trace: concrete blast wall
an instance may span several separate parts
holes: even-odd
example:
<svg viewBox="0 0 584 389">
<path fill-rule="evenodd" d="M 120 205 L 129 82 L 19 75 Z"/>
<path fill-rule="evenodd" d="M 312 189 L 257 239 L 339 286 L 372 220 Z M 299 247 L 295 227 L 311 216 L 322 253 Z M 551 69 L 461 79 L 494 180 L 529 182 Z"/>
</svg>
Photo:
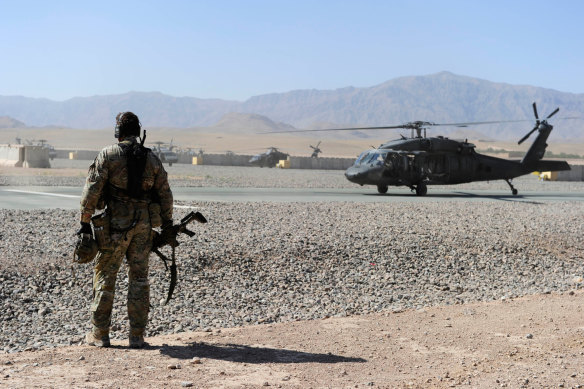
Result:
<svg viewBox="0 0 584 389">
<path fill-rule="evenodd" d="M 289 156 L 290 168 L 297 169 L 311 169 L 334 170 L 345 170 L 353 164 L 355 158 L 323 158 L 297 157 Z M 204 154 L 202 157 L 202 165 L 208 165 L 231 166 L 251 166 L 249 160 L 254 156 L 250 155 L 220 154 Z M 179 163 L 192 163 L 192 155 L 189 160 L 181 155 L 179 155 Z"/>
<path fill-rule="evenodd" d="M 64 149 L 56 149 L 56 158 L 61 159 L 65 159 L 88 160 L 94 160 L 96 156 L 97 156 L 99 152 L 95 150 L 86 150 Z"/>
<path fill-rule="evenodd" d="M 570 165 L 571 170 L 565 171 L 558 171 L 556 181 L 584 181 L 584 165 Z"/>
<path fill-rule="evenodd" d="M 5 145 L 0 145 L 0 166 L 15 167 L 22 167 L 24 160 L 24 145 Z"/>
<path fill-rule="evenodd" d="M 197 156 L 190 153 L 178 153 L 178 163 L 183 164 L 193 164 L 193 156 L 199 160 L 198 164 L 206 165 L 229 166 L 251 166 L 249 161 L 254 155 L 222 154 L 205 154 Z M 317 158 L 305 157 L 297 157 L 289 156 L 290 168 L 299 169 L 345 170 L 354 163 L 354 158 L 329 158 L 321 157 Z M 56 158 L 84 160 L 93 160 L 97 155 L 99 151 L 89 150 L 70 150 L 58 149 Z"/>
<path fill-rule="evenodd" d="M 24 161 L 22 166 L 26 168 L 50 168 L 49 155 L 49 149 L 41 146 L 25 146 Z"/>
<path fill-rule="evenodd" d="M 57 158 L 67 159 L 80 160 L 94 160 L 99 152 L 94 150 L 77 150 L 63 149 L 61 150 L 57 150 Z"/>
<path fill-rule="evenodd" d="M 19 145 L 0 145 L 0 165 L 3 166 L 22 167 L 29 168 L 50 168 L 49 155 L 49 150 L 46 148 L 41 146 Z"/>
<path fill-rule="evenodd" d="M 202 156 L 203 164 L 206 165 L 233 166 L 250 166 L 249 161 L 252 156 L 250 155 L 223 154 L 205 154 Z"/>
<path fill-rule="evenodd" d="M 353 164 L 355 159 L 353 158 L 325 158 L 297 157 L 289 156 L 290 164 L 290 168 L 297 169 L 309 169 L 332 170 L 345 170 Z"/>
</svg>

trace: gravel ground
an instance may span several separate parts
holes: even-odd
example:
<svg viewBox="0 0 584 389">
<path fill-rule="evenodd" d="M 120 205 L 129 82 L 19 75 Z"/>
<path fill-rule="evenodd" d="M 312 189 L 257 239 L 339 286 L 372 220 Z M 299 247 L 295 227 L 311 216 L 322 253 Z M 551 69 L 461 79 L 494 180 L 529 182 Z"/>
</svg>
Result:
<svg viewBox="0 0 584 389">
<path fill-rule="evenodd" d="M 148 335 L 255 324 L 351 315 L 498 299 L 583 288 L 584 204 L 580 202 L 544 204 L 488 201 L 461 207 L 461 203 L 299 203 L 228 203 L 196 202 L 191 204 L 207 216 L 209 224 L 192 226 L 198 235 L 194 238 L 182 237 L 178 248 L 179 282 L 173 300 L 166 306 L 162 305 L 168 289 L 168 276 L 159 260 L 151 256 L 151 318 Z M 0 351 L 9 352 L 79 343 L 89 324 L 89 301 L 91 297 L 91 265 L 71 265 L 72 249 L 78 217 L 75 211 L 53 210 L 18 211 L 0 209 L 0 319 Z M 281 186 L 290 185 L 281 178 L 295 177 L 322 185 L 335 182 L 338 172 L 322 177 L 316 172 L 210 167 L 202 170 L 213 177 L 202 182 L 218 181 L 228 176 L 238 184 L 247 185 L 255 180 Z M 125 264 L 119 274 L 112 326 L 113 338 L 127 338 L 126 292 L 127 278 Z M 48 182 L 61 186 L 72 177 L 52 177 Z M 173 166 L 170 174 L 193 167 Z M 179 219 L 188 211 L 178 208 L 174 219 Z M 542 185 L 528 178 L 525 184 Z M 264 174 L 280 180 L 266 180 Z M 553 190 L 563 190 L 554 183 Z"/>
<path fill-rule="evenodd" d="M 350 315 L 497 299 L 583 287 L 584 265 L 582 260 L 584 207 L 583 203 L 549 203 L 477 202 L 463 209 L 459 203 L 266 203 L 241 203 L 235 204 L 198 202 L 189 204 L 201 210 L 211 222 L 204 226 L 195 226 L 198 234 L 194 240 L 184 237 L 178 250 L 179 280 L 174 299 L 166 306 L 162 306 L 168 286 L 168 276 L 161 262 L 154 255 L 151 262 L 152 306 L 149 335 L 253 324 Z M 72 266 L 71 259 L 78 217 L 77 212 L 60 210 L 17 211 L 0 209 L 0 326 L 0 350 L 8 352 L 78 343 L 88 327 L 91 272 L 91 265 Z M 355 187 L 338 171 L 290 170 L 208 166 L 175 165 L 168 168 L 172 186 L 331 188 Z M 0 172 L 0 185 L 39 185 L 82 186 L 89 161 L 53 160 L 53 169 Z M 127 287 L 126 268 L 119 273 L 112 331 L 113 337 L 125 338 L 127 333 L 125 302 Z M 540 182 L 532 175 L 514 180 L 518 190 L 583 191 L 584 182 Z M 453 190 L 476 189 L 509 189 L 504 182 L 477 183 L 446 187 Z M 180 208 L 175 214 L 177 220 L 188 211 Z"/>
</svg>

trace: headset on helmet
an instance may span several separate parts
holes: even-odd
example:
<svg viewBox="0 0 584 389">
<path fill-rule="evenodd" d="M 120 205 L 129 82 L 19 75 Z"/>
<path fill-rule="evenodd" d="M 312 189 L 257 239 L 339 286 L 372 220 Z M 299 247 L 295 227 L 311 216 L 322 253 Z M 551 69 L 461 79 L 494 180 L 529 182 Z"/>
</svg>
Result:
<svg viewBox="0 0 584 389">
<path fill-rule="evenodd" d="M 127 136 L 140 136 L 141 124 L 138 118 L 134 113 L 130 112 L 120 112 L 116 117 L 116 123 L 114 135 L 117 139 Z"/>
</svg>

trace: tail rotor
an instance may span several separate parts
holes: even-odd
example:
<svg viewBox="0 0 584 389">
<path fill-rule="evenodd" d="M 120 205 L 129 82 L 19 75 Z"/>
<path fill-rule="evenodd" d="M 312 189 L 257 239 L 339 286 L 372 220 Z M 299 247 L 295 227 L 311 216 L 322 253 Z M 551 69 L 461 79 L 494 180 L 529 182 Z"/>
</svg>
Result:
<svg viewBox="0 0 584 389">
<path fill-rule="evenodd" d="M 536 123 L 535 127 L 522 138 L 518 141 L 518 145 L 522 143 L 531 136 L 532 133 L 536 131 L 539 127 L 541 123 L 546 123 L 547 125 L 547 119 L 551 118 L 553 116 L 559 111 L 559 107 L 557 108 L 551 113 L 542 121 L 540 121 L 535 101 L 532 106 L 533 106 L 534 115 L 536 119 Z"/>
</svg>

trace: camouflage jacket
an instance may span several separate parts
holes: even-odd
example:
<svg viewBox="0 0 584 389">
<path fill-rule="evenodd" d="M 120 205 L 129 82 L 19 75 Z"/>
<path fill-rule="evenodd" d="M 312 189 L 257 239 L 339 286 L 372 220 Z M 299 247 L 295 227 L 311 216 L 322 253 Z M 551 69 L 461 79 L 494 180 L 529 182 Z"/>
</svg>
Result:
<svg viewBox="0 0 584 389">
<path fill-rule="evenodd" d="M 152 202 L 160 203 L 162 223 L 172 220 L 173 206 L 173 196 L 168 183 L 167 174 L 159 158 L 152 152 L 148 152 L 144 172 L 142 178 L 142 188 L 144 195 L 137 199 L 127 196 L 128 175 L 127 170 L 127 158 L 124 154 L 123 144 L 131 145 L 139 141 L 135 137 L 128 137 L 122 142 L 102 149 L 89 169 L 81 200 L 81 222 L 88 222 L 96 209 L 100 209 L 107 205 L 111 206 L 113 197 L 116 201 L 112 204 L 126 204 L 125 206 L 136 204 L 148 204 Z"/>
</svg>

